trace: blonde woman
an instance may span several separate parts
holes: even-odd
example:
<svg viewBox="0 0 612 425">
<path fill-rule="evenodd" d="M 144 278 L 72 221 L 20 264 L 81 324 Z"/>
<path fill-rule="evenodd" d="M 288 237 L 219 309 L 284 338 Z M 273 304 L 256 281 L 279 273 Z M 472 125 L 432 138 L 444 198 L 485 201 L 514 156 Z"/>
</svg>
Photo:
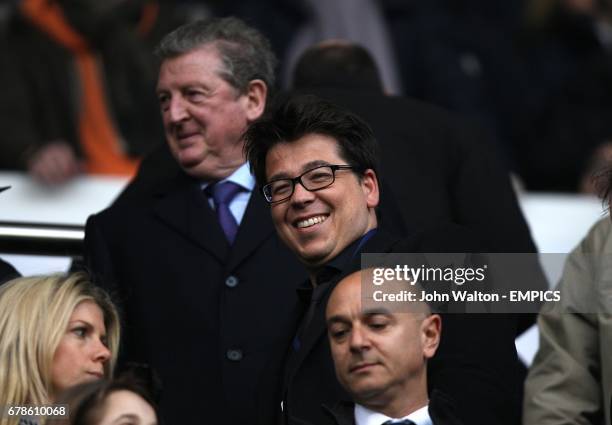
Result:
<svg viewBox="0 0 612 425">
<path fill-rule="evenodd" d="M 117 355 L 120 331 L 118 314 L 108 295 L 102 290 L 91 283 L 87 275 L 83 273 L 17 278 L 0 286 L 0 406 L 40 406 L 52 404 L 62 391 L 81 383 L 111 376 Z M 0 424 L 31 423 L 30 419 L 9 416 L 5 414 L 0 420 Z"/>
</svg>

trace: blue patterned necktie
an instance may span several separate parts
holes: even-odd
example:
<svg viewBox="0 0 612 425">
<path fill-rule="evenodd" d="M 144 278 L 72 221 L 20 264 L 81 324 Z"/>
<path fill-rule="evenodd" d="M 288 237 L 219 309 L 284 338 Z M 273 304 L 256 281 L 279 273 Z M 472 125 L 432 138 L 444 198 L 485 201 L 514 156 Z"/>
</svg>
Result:
<svg viewBox="0 0 612 425">
<path fill-rule="evenodd" d="M 218 220 L 230 245 L 233 244 L 238 229 L 238 225 L 230 210 L 229 205 L 233 199 L 243 189 L 239 184 L 228 181 L 226 182 L 213 184 L 210 189 L 216 210 Z"/>
<path fill-rule="evenodd" d="M 404 420 L 390 420 L 386 421 L 381 425 L 414 425 L 416 424 L 412 421 L 407 419 L 402 419 Z"/>
</svg>

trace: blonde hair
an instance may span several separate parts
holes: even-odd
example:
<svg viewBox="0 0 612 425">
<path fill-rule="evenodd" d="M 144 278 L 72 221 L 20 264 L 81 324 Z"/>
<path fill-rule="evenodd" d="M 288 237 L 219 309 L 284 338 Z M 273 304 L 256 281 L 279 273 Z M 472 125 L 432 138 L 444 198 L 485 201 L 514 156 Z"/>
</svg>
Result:
<svg viewBox="0 0 612 425">
<path fill-rule="evenodd" d="M 86 273 L 78 273 L 18 278 L 10 281 L 0 287 L 0 406 L 31 404 L 48 404 L 52 395 L 51 369 L 53 357 L 62 337 L 65 333 L 71 316 L 76 306 L 84 301 L 94 301 L 103 312 L 107 336 L 107 344 L 111 354 L 111 358 L 104 367 L 105 377 L 111 377 L 117 356 L 120 333 L 119 317 L 116 309 L 107 293 L 100 288 L 92 284 Z M 0 423 L 9 423 L 1 419 Z"/>
</svg>

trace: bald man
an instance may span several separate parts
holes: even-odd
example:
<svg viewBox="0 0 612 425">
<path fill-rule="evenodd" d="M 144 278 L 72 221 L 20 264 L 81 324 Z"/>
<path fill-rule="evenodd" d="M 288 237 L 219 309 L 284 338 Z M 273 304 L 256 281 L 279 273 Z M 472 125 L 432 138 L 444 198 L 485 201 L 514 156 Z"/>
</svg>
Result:
<svg viewBox="0 0 612 425">
<path fill-rule="evenodd" d="M 380 302 L 378 306 L 371 302 L 363 305 L 362 280 L 364 287 L 372 280 L 372 268 L 351 274 L 339 282 L 329 298 L 326 311 L 326 320 L 331 351 L 338 380 L 351 396 L 354 403 L 343 401 L 328 409 L 335 424 L 376 425 L 397 421 L 406 424 L 424 425 L 459 424 L 453 413 L 453 402 L 445 395 L 438 391 L 434 391 L 430 400 L 427 391 L 427 361 L 434 356 L 440 342 L 441 316 L 431 313 L 429 308 L 424 302 L 413 302 L 407 312 L 395 312 L 393 307 Z"/>
</svg>

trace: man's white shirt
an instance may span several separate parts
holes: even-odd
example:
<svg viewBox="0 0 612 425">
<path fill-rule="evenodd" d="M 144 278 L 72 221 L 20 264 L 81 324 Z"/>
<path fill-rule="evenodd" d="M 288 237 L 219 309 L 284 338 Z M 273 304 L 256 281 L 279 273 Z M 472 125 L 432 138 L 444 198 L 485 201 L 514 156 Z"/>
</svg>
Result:
<svg viewBox="0 0 612 425">
<path fill-rule="evenodd" d="M 398 420 L 407 419 L 413 422 L 417 425 L 433 425 L 428 411 L 428 405 L 423 406 L 410 414 L 402 418 L 391 418 L 381 413 L 370 410 L 358 404 L 355 404 L 354 412 L 356 425 L 380 425 L 389 420 Z"/>
<path fill-rule="evenodd" d="M 239 192 L 230 202 L 229 208 L 238 225 L 240 225 L 252 193 L 256 185 L 255 180 L 249 169 L 249 163 L 246 162 L 232 173 L 231 175 L 218 182 L 220 183 L 230 181 L 244 188 L 244 190 Z M 205 182 L 200 185 L 202 190 L 206 189 L 210 183 Z M 214 211 L 214 202 L 211 196 L 208 200 L 211 207 Z"/>
</svg>

